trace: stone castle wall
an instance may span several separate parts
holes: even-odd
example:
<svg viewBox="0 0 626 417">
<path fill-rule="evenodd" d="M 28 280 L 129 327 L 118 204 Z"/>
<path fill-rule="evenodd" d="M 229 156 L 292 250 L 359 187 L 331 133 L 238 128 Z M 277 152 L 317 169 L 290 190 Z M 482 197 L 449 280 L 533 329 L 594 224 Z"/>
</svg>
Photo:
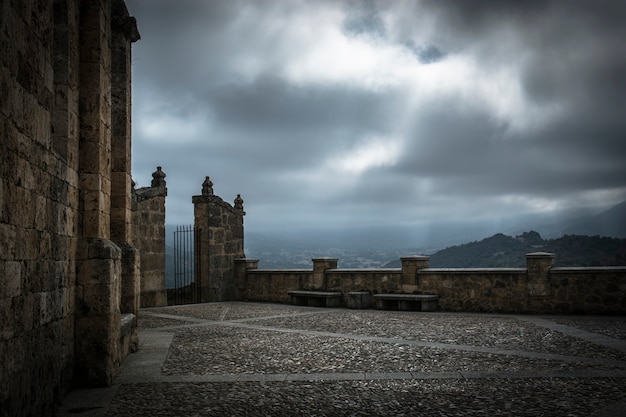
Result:
<svg viewBox="0 0 626 417">
<path fill-rule="evenodd" d="M 4 0 L 0 8 L 0 305 L 0 416 L 49 415 L 54 404 L 73 383 L 105 385 L 110 383 L 123 356 L 123 345 L 131 346 L 136 328 L 132 319 L 123 338 L 121 322 L 124 312 L 131 318 L 137 311 L 136 301 L 138 253 L 130 243 L 130 44 L 139 37 L 135 25 L 122 0 L 57 0 L 44 2 L 28 0 L 16 2 Z"/>
<path fill-rule="evenodd" d="M 140 188 L 134 191 L 132 222 L 132 242 L 141 252 L 140 274 L 140 301 L 141 307 L 151 307 L 167 305 L 167 297 L 165 279 L 165 203 L 167 192 L 165 176 L 160 166 L 153 174 L 153 179 L 150 187 Z"/>
<path fill-rule="evenodd" d="M 193 196 L 192 201 L 194 205 L 194 226 L 198 231 L 200 241 L 196 248 L 201 252 L 197 254 L 196 273 L 200 280 L 201 293 L 200 297 L 202 302 L 234 300 L 236 295 L 235 272 L 235 260 L 244 256 L 244 240 L 243 217 L 245 213 L 243 209 L 243 199 L 238 195 L 232 206 L 214 194 L 211 180 L 207 176 L 202 187 L 202 195 Z"/>
<path fill-rule="evenodd" d="M 439 295 L 439 309 L 445 311 L 518 313 L 585 314 L 626 314 L 626 267 L 582 268 L 552 268 L 555 255 L 543 253 L 527 254 L 527 268 L 471 269 L 428 268 L 428 257 L 421 256 L 402 258 L 402 269 L 336 269 L 337 259 L 329 258 L 313 259 L 313 270 L 258 270 L 258 259 L 236 259 L 237 300 L 289 303 L 289 290 L 315 290 L 338 291 L 343 293 L 343 304 L 348 305 L 348 292 L 366 291 L 372 294 L 383 293 L 418 293 Z"/>
</svg>

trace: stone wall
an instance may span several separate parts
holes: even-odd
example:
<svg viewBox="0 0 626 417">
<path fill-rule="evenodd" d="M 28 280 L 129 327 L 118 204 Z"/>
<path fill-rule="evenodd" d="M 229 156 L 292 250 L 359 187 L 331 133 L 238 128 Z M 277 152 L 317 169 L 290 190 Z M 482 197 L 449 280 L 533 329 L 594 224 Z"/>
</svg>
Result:
<svg viewBox="0 0 626 417">
<path fill-rule="evenodd" d="M 626 314 L 626 268 L 597 267 L 599 268 L 554 268 L 550 270 L 550 291 L 551 297 L 547 299 L 543 306 L 543 311 L 554 313 Z"/>
<path fill-rule="evenodd" d="M 141 307 L 167 306 L 167 298 L 165 276 L 165 202 L 167 193 L 165 174 L 159 166 L 156 171 L 152 174 L 153 178 L 150 187 L 145 187 L 135 190 L 133 194 L 132 237 L 133 244 L 139 249 L 141 254 L 140 273 L 141 280 L 140 291 Z"/>
<path fill-rule="evenodd" d="M 52 18 L 54 11 L 52 2 L 44 2 L 36 7 L 30 2 L 19 3 L 3 1 L 0 12 L 0 165 L 0 303 L 0 415 L 38 414 L 59 395 L 57 387 L 67 386 L 72 374 L 74 292 L 75 272 L 72 260 L 76 245 L 76 231 L 74 221 L 78 215 L 77 157 L 66 153 L 77 151 L 78 137 L 66 137 L 62 144 L 59 135 L 51 134 L 52 121 L 63 112 L 67 125 L 54 124 L 67 131 L 77 127 L 77 76 L 66 72 L 57 76 L 63 79 L 66 96 L 63 100 L 55 92 L 55 69 L 61 72 L 55 56 L 67 46 L 50 35 L 60 33 Z M 70 37 L 77 34 L 76 8 L 65 11 L 72 25 L 65 25 L 64 30 Z M 33 398 L 32 386 L 41 386 L 40 398 Z M 77 53 L 66 57 L 71 62 L 78 62 Z M 65 148 L 65 154 L 53 150 L 57 148 Z M 54 111 L 64 104 L 65 110 Z"/>
<path fill-rule="evenodd" d="M 121 309 L 120 302 L 123 281 L 135 279 L 137 255 L 128 238 L 130 195 L 128 148 L 115 161 L 112 155 L 121 142 L 130 143 L 130 129 L 116 130 L 115 124 L 122 122 L 129 126 L 130 70 L 119 62 L 130 63 L 130 44 L 138 38 L 135 25 L 122 0 L 81 1 L 73 0 L 33 1 L 2 1 L 0 10 L 0 253 L 0 416 L 49 415 L 53 405 L 73 383 L 109 384 L 120 362 Z"/>
<path fill-rule="evenodd" d="M 553 268 L 554 254 L 534 253 L 526 256 L 527 268 L 463 269 L 428 268 L 428 257 L 420 256 L 402 258 L 402 269 L 336 269 L 337 259 L 331 258 L 313 259 L 313 270 L 258 270 L 258 259 L 236 259 L 237 300 L 289 303 L 289 290 L 316 290 L 339 291 L 343 293 L 343 305 L 348 305 L 348 292 L 365 291 L 372 293 L 418 293 L 439 295 L 439 309 L 446 311 L 519 313 L 598 314 L 626 314 L 626 267 L 584 268 Z M 374 300 L 370 298 L 373 307 Z"/>
<path fill-rule="evenodd" d="M 236 295 L 235 272 L 235 259 L 244 257 L 244 240 L 243 217 L 245 213 L 243 209 L 243 201 L 238 194 L 232 206 L 213 193 L 213 184 L 207 176 L 202 186 L 202 195 L 193 196 L 192 201 L 194 205 L 194 226 L 198 231 L 200 242 L 195 247 L 201 252 L 197 255 L 196 275 L 200 277 L 201 297 L 201 302 L 234 300 Z"/>
</svg>

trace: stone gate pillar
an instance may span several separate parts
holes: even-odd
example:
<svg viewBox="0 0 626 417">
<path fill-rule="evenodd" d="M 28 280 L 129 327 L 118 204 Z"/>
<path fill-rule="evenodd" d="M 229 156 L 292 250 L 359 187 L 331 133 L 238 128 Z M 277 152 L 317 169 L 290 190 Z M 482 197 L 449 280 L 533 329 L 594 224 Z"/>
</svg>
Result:
<svg viewBox="0 0 626 417">
<path fill-rule="evenodd" d="M 238 194 L 233 207 L 214 194 L 213 185 L 208 175 L 202 185 L 202 194 L 191 197 L 194 205 L 194 224 L 200 240 L 200 253 L 196 254 L 196 269 L 199 273 L 201 292 L 201 302 L 226 301 L 235 299 L 237 289 L 235 271 L 235 259 L 244 258 L 244 238 L 243 217 L 245 213 L 243 209 L 243 199 Z"/>
<path fill-rule="evenodd" d="M 140 270 L 140 301 L 141 307 L 167 306 L 167 299 L 165 269 L 166 247 L 165 225 L 167 188 L 165 179 L 166 175 L 159 165 L 152 175 L 151 187 L 143 187 L 135 190 L 133 195 L 132 236 L 133 243 L 139 250 L 141 255 Z"/>
</svg>

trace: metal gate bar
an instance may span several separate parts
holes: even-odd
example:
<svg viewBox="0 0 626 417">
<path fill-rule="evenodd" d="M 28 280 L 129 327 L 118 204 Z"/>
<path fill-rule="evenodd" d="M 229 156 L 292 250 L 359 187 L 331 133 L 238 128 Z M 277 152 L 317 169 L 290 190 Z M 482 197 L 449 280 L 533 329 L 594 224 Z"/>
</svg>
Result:
<svg viewBox="0 0 626 417">
<path fill-rule="evenodd" d="M 168 291 L 168 305 L 175 305 L 197 303 L 201 302 L 200 289 L 201 288 L 200 275 L 202 267 L 200 262 L 201 244 L 200 233 L 201 229 L 197 229 L 190 225 L 186 226 L 177 226 L 174 235 L 174 288 Z"/>
</svg>

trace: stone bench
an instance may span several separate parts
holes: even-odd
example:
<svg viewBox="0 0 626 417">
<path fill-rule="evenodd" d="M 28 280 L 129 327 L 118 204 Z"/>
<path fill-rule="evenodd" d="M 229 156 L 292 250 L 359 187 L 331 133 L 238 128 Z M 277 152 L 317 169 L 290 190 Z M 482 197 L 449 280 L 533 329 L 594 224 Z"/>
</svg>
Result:
<svg viewBox="0 0 626 417">
<path fill-rule="evenodd" d="M 353 292 L 348 292 L 346 299 L 346 304 L 349 309 L 370 309 L 370 291 L 355 291 Z"/>
<path fill-rule="evenodd" d="M 296 290 L 287 292 L 291 298 L 292 305 L 304 306 L 303 305 L 315 307 L 339 307 L 341 303 L 342 292 L 317 291 Z"/>
<path fill-rule="evenodd" d="M 418 294 L 376 294 L 372 296 L 376 302 L 376 308 L 381 309 L 407 311 L 417 310 L 418 311 L 436 311 L 438 307 L 438 295 Z"/>
</svg>

